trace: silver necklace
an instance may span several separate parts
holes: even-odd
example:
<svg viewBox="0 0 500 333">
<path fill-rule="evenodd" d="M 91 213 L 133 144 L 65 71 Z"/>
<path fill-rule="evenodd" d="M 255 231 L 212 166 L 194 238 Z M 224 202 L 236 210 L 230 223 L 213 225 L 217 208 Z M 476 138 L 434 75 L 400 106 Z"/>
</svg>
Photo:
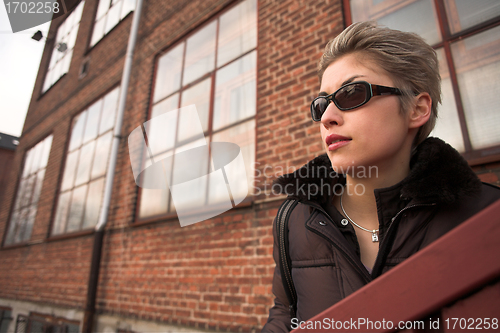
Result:
<svg viewBox="0 0 500 333">
<path fill-rule="evenodd" d="M 359 225 L 352 220 L 346 212 L 343 206 L 342 202 L 343 192 L 340 197 L 340 206 L 342 211 L 345 216 L 351 223 L 352 224 L 362 230 L 365 231 L 372 233 L 372 242 L 378 242 L 379 240 L 378 234 L 379 230 L 379 229 L 374 230 L 370 230 Z"/>
</svg>

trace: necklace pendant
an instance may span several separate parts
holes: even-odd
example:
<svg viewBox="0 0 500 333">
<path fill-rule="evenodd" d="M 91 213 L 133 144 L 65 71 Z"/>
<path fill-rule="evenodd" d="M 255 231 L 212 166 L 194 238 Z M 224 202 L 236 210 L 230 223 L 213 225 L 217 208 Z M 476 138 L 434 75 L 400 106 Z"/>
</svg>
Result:
<svg viewBox="0 0 500 333">
<path fill-rule="evenodd" d="M 379 242 L 379 240 L 378 233 L 374 230 L 373 229 L 372 236 L 372 242 Z"/>
</svg>

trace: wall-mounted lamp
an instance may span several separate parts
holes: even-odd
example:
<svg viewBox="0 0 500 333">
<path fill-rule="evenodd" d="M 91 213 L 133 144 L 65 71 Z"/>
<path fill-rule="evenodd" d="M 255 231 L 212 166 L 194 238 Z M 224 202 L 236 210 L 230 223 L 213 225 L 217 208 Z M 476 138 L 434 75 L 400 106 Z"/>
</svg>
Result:
<svg viewBox="0 0 500 333">
<path fill-rule="evenodd" d="M 42 33 L 39 29 L 31 38 L 37 41 L 39 41 L 43 38 L 43 34 Z"/>
</svg>

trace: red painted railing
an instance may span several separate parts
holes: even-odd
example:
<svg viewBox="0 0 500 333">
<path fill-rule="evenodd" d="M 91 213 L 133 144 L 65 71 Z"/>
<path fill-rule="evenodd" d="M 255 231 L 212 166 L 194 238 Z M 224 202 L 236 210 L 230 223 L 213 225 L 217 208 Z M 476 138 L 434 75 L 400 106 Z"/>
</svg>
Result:
<svg viewBox="0 0 500 333">
<path fill-rule="evenodd" d="M 497 201 L 396 267 L 340 302 L 306 322 L 293 324 L 294 332 L 392 332 L 396 331 L 413 332 L 456 332 L 465 331 L 500 332 L 500 201 Z"/>
</svg>

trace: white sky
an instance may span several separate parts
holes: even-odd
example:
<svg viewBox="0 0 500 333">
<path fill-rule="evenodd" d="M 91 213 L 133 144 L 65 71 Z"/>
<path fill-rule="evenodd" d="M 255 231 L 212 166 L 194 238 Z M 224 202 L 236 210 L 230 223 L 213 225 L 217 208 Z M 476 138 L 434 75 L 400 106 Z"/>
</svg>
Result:
<svg viewBox="0 0 500 333">
<path fill-rule="evenodd" d="M 38 42 L 30 38 L 37 30 L 41 30 L 45 38 L 50 25 L 49 22 L 34 28 L 15 33 L 13 34 L 4 4 L 0 4 L 0 132 L 20 137 L 31 97 L 45 42 L 45 39 Z"/>
</svg>

